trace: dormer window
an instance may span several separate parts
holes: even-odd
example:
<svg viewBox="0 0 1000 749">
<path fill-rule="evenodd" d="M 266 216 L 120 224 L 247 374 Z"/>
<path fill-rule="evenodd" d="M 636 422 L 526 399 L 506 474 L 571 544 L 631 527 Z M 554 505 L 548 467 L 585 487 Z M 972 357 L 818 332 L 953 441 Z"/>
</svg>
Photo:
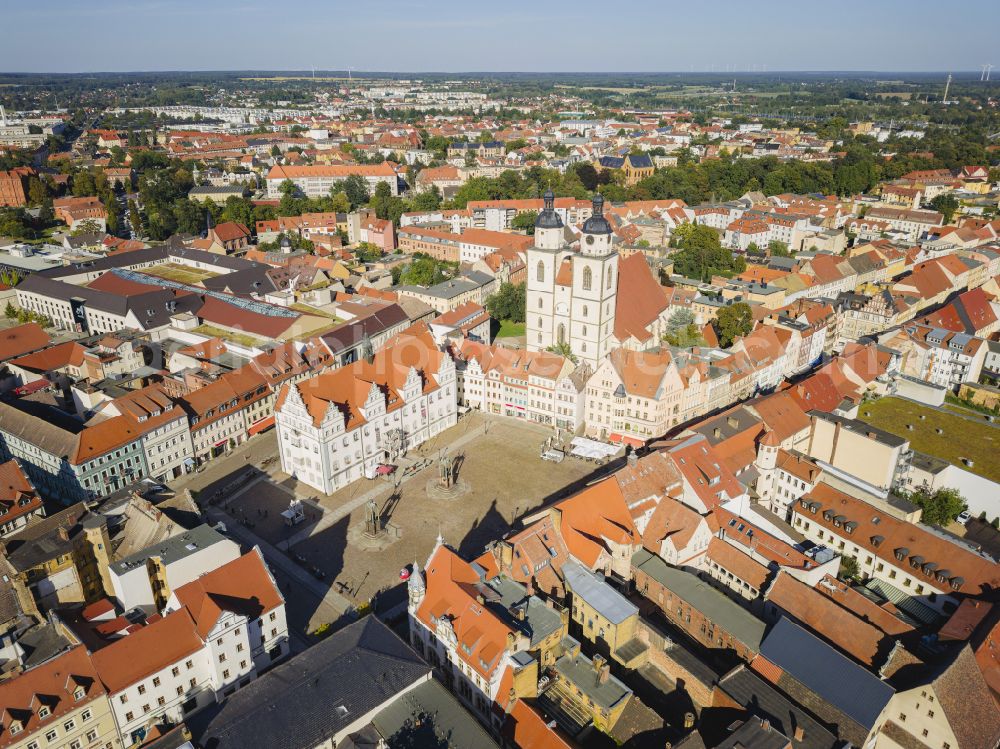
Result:
<svg viewBox="0 0 1000 749">
<path fill-rule="evenodd" d="M 82 686 L 78 686 L 74 692 L 74 699 L 78 701 L 84 698 L 86 694 L 86 690 Z"/>
<path fill-rule="evenodd" d="M 12 736 L 19 734 L 22 730 L 22 724 L 17 721 L 12 721 L 9 727 L 9 734 Z"/>
<path fill-rule="evenodd" d="M 900 547 L 895 550 L 894 554 L 895 558 L 899 561 L 904 561 L 909 554 L 909 549 L 905 547 Z"/>
<path fill-rule="evenodd" d="M 38 710 L 37 714 L 40 719 L 43 719 L 49 716 L 51 711 L 48 706 L 42 705 Z"/>
</svg>

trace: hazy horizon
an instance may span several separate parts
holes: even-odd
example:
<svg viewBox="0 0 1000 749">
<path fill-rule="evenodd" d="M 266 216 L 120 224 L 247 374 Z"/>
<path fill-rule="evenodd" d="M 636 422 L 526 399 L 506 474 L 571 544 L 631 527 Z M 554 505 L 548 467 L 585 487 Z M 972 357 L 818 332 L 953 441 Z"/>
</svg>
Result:
<svg viewBox="0 0 1000 749">
<path fill-rule="evenodd" d="M 985 63 L 998 63 L 996 29 L 1000 27 L 1000 2 L 966 0 L 944 7 L 929 0 L 885 0 L 877 4 L 848 0 L 824 15 L 789 0 L 771 0 L 764 11 L 730 0 L 707 4 L 660 2 L 620 8 L 593 1 L 539 3 L 512 0 L 501 8 L 443 0 L 375 0 L 353 8 L 320 0 L 303 0 L 292 10 L 276 15 L 274 5 L 257 0 L 155 0 L 133 4 L 123 0 L 100 0 L 84 5 L 62 0 L 5 8 L 4 19 L 17 33 L 0 48 L 0 71 L 51 74 L 144 72 L 339 71 L 348 68 L 397 74 L 466 73 L 717 73 L 736 72 L 863 73 L 868 72 L 977 74 Z"/>
</svg>

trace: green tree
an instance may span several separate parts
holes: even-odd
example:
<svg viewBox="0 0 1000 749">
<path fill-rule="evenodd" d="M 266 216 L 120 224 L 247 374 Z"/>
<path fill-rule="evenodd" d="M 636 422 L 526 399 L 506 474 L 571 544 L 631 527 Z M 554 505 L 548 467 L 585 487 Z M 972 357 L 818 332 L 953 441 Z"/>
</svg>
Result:
<svg viewBox="0 0 1000 749">
<path fill-rule="evenodd" d="M 251 229 L 254 229 L 254 207 L 252 201 L 245 198 L 234 196 L 229 196 L 226 200 L 225 205 L 220 217 L 224 221 L 231 221 L 240 223 Z"/>
<path fill-rule="evenodd" d="M 791 253 L 789 250 L 787 243 L 777 240 L 771 240 L 768 245 L 768 250 L 771 256 L 780 257 L 790 257 Z"/>
<path fill-rule="evenodd" d="M 492 317 L 498 320 L 505 320 L 517 323 L 525 322 L 526 302 L 526 284 L 515 285 L 508 282 L 503 282 L 497 292 L 487 298 L 485 306 Z"/>
<path fill-rule="evenodd" d="M 451 266 L 426 256 L 415 256 L 412 262 L 403 268 L 400 272 L 398 283 L 405 285 L 430 286 L 446 280 L 447 276 L 445 272 Z"/>
<path fill-rule="evenodd" d="M 331 211 L 338 213 L 349 213 L 352 209 L 351 202 L 347 195 L 344 191 L 335 191 L 335 188 L 331 188 L 331 196 L 332 200 L 331 207 Z"/>
<path fill-rule="evenodd" d="M 936 196 L 930 202 L 931 206 L 937 211 L 942 213 L 945 224 L 951 223 L 952 219 L 960 206 L 958 199 L 952 193 L 943 193 Z"/>
<path fill-rule="evenodd" d="M 273 145 L 270 150 L 270 155 L 273 157 L 281 157 L 281 151 L 278 145 Z"/>
<path fill-rule="evenodd" d="M 745 269 L 745 261 L 741 258 L 735 258 L 730 250 L 722 247 L 718 232 L 711 227 L 695 224 L 682 224 L 673 231 L 670 244 L 680 250 L 671 256 L 674 263 L 674 271 L 684 276 L 708 282 L 714 274 L 729 277 L 739 271 L 740 265 Z"/>
<path fill-rule="evenodd" d="M 95 219 L 85 219 L 75 223 L 72 233 L 75 236 L 85 234 L 90 234 L 101 233 L 101 226 Z"/>
<path fill-rule="evenodd" d="M 41 206 L 49 197 L 49 192 L 44 182 L 36 177 L 29 178 L 28 201 L 29 205 L 34 207 Z"/>
<path fill-rule="evenodd" d="M 367 242 L 361 242 L 355 250 L 355 255 L 358 261 L 363 263 L 374 262 L 381 258 L 383 254 L 381 250 L 376 246 Z"/>
<path fill-rule="evenodd" d="M 850 580 L 857 579 L 860 573 L 860 569 L 856 557 L 843 555 L 840 559 L 839 577 L 844 580 Z"/>
<path fill-rule="evenodd" d="M 910 493 L 906 498 L 922 508 L 922 522 L 932 525 L 945 526 L 952 522 L 959 514 L 967 509 L 967 504 L 958 490 L 944 487 L 931 491 L 925 487 L 921 487 Z"/>
<path fill-rule="evenodd" d="M 344 180 L 336 184 L 332 189 L 338 192 L 344 192 L 348 198 L 353 208 L 366 204 L 370 200 L 370 195 L 367 181 L 359 175 L 350 175 Z"/>
<path fill-rule="evenodd" d="M 434 211 L 441 207 L 442 197 L 440 191 L 436 185 L 433 185 L 430 190 L 425 190 L 418 193 L 412 198 L 411 203 L 412 209 L 416 211 Z"/>
<path fill-rule="evenodd" d="M 577 362 L 577 357 L 572 351 L 571 345 L 567 342 L 562 342 L 551 345 L 546 350 L 564 357 L 575 363 Z"/>
<path fill-rule="evenodd" d="M 75 197 L 82 197 L 95 195 L 96 191 L 93 174 L 89 171 L 84 170 L 76 173 L 72 180 L 72 192 Z"/>
<path fill-rule="evenodd" d="M 713 325 L 722 347 L 730 347 L 737 337 L 744 336 L 753 329 L 753 321 L 752 310 L 748 304 L 739 302 L 721 308 Z"/>
<path fill-rule="evenodd" d="M 535 231 L 535 224 L 538 215 L 537 211 L 525 211 L 516 215 L 511 222 L 511 228 L 515 230 L 523 230 L 529 235 L 533 235 Z"/>
</svg>

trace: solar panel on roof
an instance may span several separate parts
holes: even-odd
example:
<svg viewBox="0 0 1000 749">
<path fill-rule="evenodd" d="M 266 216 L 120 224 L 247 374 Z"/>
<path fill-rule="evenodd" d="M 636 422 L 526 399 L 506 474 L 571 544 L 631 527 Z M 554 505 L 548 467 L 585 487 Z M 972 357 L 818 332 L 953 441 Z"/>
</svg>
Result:
<svg viewBox="0 0 1000 749">
<path fill-rule="evenodd" d="M 124 279 L 148 285 L 156 285 L 168 288 L 192 292 L 204 296 L 208 296 L 228 304 L 268 317 L 293 318 L 300 316 L 297 312 L 266 303 L 225 294 L 158 277 L 148 275 L 127 269 L 117 268 L 109 271 L 117 276 Z"/>
</svg>

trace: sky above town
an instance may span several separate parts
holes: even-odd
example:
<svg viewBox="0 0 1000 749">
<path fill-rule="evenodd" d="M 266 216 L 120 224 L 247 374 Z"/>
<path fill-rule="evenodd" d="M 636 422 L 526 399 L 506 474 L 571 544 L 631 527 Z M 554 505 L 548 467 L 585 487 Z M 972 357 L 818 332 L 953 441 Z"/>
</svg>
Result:
<svg viewBox="0 0 1000 749">
<path fill-rule="evenodd" d="M 508 0 L 502 4 L 475 0 L 299 0 L 289 3 L 259 0 L 37 0 L 0 0 L 0 14 L 5 30 L 0 51 L 0 71 L 71 72 L 162 70 L 355 70 L 414 72 L 509 71 L 632 71 L 636 72 L 861 70 L 970 72 L 1000 60 L 1000 3 L 996 0 L 846 0 L 836 4 L 781 0 L 752 3 L 735 0 L 627 0 L 618 3 L 589 0 Z"/>
</svg>

